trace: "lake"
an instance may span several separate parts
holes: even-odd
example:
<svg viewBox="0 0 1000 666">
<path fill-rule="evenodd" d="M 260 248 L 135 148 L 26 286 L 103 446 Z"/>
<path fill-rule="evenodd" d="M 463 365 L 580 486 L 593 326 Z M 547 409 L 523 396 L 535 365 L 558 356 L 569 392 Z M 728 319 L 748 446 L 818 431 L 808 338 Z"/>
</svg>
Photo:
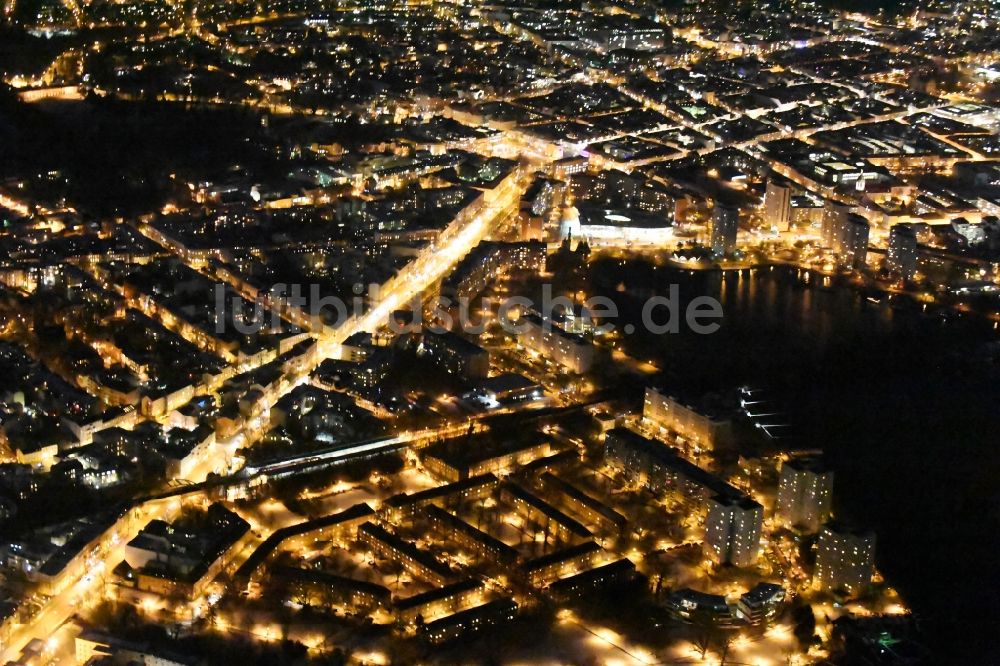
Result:
<svg viewBox="0 0 1000 666">
<path fill-rule="evenodd" d="M 698 392 L 742 385 L 767 387 L 787 412 L 796 434 L 795 446 L 824 449 L 835 469 L 835 504 L 837 516 L 877 531 L 879 567 L 924 620 L 928 645 L 957 663 L 979 664 L 996 646 L 995 618 L 1000 617 L 1000 593 L 995 582 L 1000 513 L 1000 372 L 988 354 L 999 337 L 992 323 L 977 317 L 944 318 L 924 311 L 923 306 L 906 299 L 873 303 L 845 279 L 827 278 L 786 266 L 739 271 L 689 271 L 641 262 L 598 260 L 592 264 L 595 290 L 615 297 L 626 319 L 639 322 L 638 311 L 650 289 L 663 294 L 671 284 L 679 285 L 682 303 L 703 294 L 720 300 L 724 314 L 716 334 L 626 335 L 625 346 L 638 357 L 657 362 L 666 381 Z"/>
</svg>

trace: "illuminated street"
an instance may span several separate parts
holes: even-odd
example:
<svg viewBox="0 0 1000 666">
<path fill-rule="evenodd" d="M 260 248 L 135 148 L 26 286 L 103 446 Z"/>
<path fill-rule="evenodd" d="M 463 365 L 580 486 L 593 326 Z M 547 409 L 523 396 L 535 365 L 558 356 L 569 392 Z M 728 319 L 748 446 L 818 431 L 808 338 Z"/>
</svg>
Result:
<svg viewBox="0 0 1000 666">
<path fill-rule="evenodd" d="M 0 420 L 0 664 L 354 664 L 470 664 L 800 666 L 992 664 L 998 657 L 991 565 L 1000 387 L 1000 7 L 995 0 L 665 3 L 659 0 L 362 3 L 354 0 L 282 0 L 269 4 L 215 0 L 5 0 L 0 3 Z"/>
</svg>

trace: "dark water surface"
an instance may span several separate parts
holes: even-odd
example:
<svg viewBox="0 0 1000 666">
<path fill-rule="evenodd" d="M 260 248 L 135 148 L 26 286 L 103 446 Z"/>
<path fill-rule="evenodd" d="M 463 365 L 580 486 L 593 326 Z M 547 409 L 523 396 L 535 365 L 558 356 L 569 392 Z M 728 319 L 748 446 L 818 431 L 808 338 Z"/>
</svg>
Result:
<svg viewBox="0 0 1000 666">
<path fill-rule="evenodd" d="M 643 297 L 648 287 L 664 292 L 671 283 L 679 284 L 683 301 L 702 294 L 717 298 L 725 308 L 720 331 L 708 336 L 689 332 L 657 337 L 634 334 L 625 344 L 638 355 L 657 360 L 667 381 L 698 391 L 746 384 L 769 388 L 787 410 L 797 436 L 787 446 L 824 449 L 836 470 L 835 501 L 837 515 L 877 531 L 879 567 L 924 620 L 927 641 L 941 663 L 1000 664 L 997 648 L 1000 623 L 1000 431 L 1000 371 L 990 356 L 990 343 L 1000 339 L 992 324 L 976 317 L 944 317 L 909 300 L 872 302 L 852 286 L 784 267 L 738 272 L 698 272 L 605 261 L 596 270 L 598 289 L 624 298 L 622 292 Z"/>
</svg>

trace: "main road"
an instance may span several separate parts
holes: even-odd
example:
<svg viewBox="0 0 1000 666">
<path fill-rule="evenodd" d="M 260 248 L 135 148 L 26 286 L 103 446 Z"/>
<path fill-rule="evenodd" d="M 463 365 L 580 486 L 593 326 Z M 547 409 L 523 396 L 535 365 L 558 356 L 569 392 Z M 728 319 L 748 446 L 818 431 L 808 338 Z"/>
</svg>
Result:
<svg viewBox="0 0 1000 666">
<path fill-rule="evenodd" d="M 480 242 L 496 229 L 519 199 L 524 190 L 525 177 L 515 175 L 515 180 L 491 202 L 483 202 L 481 209 L 472 215 L 468 221 L 448 228 L 440 238 L 429 246 L 412 262 L 405 267 L 387 290 L 378 293 L 377 300 L 367 312 L 348 319 L 328 334 L 321 336 L 321 356 L 329 356 L 345 339 L 358 332 L 376 330 L 385 326 L 393 312 L 403 307 L 442 277 Z"/>
<path fill-rule="evenodd" d="M 339 345 L 351 335 L 360 331 L 373 331 L 385 325 L 393 312 L 402 307 L 430 287 L 501 224 L 523 194 L 528 175 L 519 166 L 516 174 L 488 201 L 484 198 L 470 214 L 457 218 L 434 244 L 430 245 L 412 262 L 408 264 L 368 311 L 351 317 L 319 338 L 320 350 L 316 361 L 303 369 L 285 385 L 284 394 L 304 382 L 319 362 L 338 351 Z M 127 538 L 100 544 L 103 560 L 95 562 L 89 573 L 67 581 L 61 587 L 62 591 L 47 599 L 29 623 L 14 631 L 7 644 L 0 649 L 0 664 L 17 659 L 26 645 L 35 638 L 45 641 L 67 635 L 59 630 L 79 609 L 81 600 L 95 600 L 103 597 L 103 576 L 93 572 L 109 572 L 121 561 L 123 544 L 132 538 L 142 525 L 135 525 L 128 533 Z M 141 507 L 143 525 L 154 519 L 170 520 L 181 504 L 177 501 L 150 500 Z M 210 454 L 197 466 L 198 477 L 220 468 L 232 451 L 232 446 L 222 444 L 210 449 Z M 257 419 L 250 419 L 230 441 L 246 445 L 255 439 L 254 424 Z"/>
</svg>

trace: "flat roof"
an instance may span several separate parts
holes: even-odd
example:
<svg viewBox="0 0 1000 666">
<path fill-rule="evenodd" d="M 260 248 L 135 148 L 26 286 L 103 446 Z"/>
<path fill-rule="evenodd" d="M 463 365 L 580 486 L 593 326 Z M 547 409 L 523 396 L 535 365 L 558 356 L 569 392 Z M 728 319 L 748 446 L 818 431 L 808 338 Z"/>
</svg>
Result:
<svg viewBox="0 0 1000 666">
<path fill-rule="evenodd" d="M 493 473 L 486 473 L 463 480 L 410 494 L 397 494 L 387 499 L 384 503 L 387 506 L 396 508 L 440 498 L 469 489 L 497 483 L 499 479 Z"/>
<path fill-rule="evenodd" d="M 598 513 L 603 517 L 613 522 L 617 525 L 621 525 L 627 522 L 626 518 L 612 508 L 550 472 L 545 472 L 541 478 L 548 483 L 552 484 L 559 490 L 574 500 L 594 511 Z"/>
<path fill-rule="evenodd" d="M 602 551 L 602 548 L 595 541 L 588 541 L 577 545 L 555 551 L 530 560 L 524 563 L 522 568 L 527 572 L 531 572 L 590 553 Z"/>
<path fill-rule="evenodd" d="M 324 571 L 286 566 L 274 569 L 274 575 L 282 578 L 312 581 L 326 585 L 332 588 L 342 590 L 355 591 L 386 599 L 391 598 L 391 591 L 385 586 L 367 581 L 355 579 Z"/>
<path fill-rule="evenodd" d="M 454 573 L 447 564 L 440 561 L 428 552 L 419 549 L 414 543 L 405 540 L 373 522 L 365 522 L 358 530 L 369 535 L 385 544 L 402 555 L 411 559 L 438 575 L 449 576 Z"/>
<path fill-rule="evenodd" d="M 449 527 L 482 543 L 492 549 L 504 553 L 513 559 L 517 558 L 518 554 L 516 550 L 502 541 L 479 529 L 455 515 L 435 505 L 430 505 L 426 510 L 428 514 L 448 524 Z"/>
<path fill-rule="evenodd" d="M 406 610 L 475 590 L 485 587 L 481 581 L 470 578 L 437 588 L 402 599 L 397 600 L 394 605 L 397 610 Z"/>
<path fill-rule="evenodd" d="M 580 536 L 591 536 L 589 530 L 580 523 L 566 514 L 530 492 L 515 484 L 508 483 L 504 485 L 504 489 L 512 495 L 530 505 L 544 514 L 549 518 L 561 524 L 571 531 Z"/>
<path fill-rule="evenodd" d="M 555 581 L 548 586 L 553 592 L 557 592 L 561 589 L 566 588 L 571 588 L 578 584 L 587 584 L 601 580 L 604 576 L 611 575 L 617 575 L 621 573 L 631 573 L 635 571 L 635 566 L 627 557 L 608 564 L 592 569 Z"/>
<path fill-rule="evenodd" d="M 713 474 L 682 458 L 676 450 L 662 443 L 651 440 L 624 428 L 615 428 L 608 431 L 606 437 L 613 437 L 624 442 L 630 447 L 643 450 L 664 466 L 683 476 L 690 481 L 704 487 L 720 496 L 741 497 L 743 493 Z"/>
<path fill-rule="evenodd" d="M 249 578 L 253 573 L 278 547 L 284 540 L 326 527 L 334 526 L 339 523 L 372 515 L 376 512 L 367 503 L 359 503 L 343 511 L 278 529 L 266 538 L 238 569 L 234 578 Z"/>
</svg>

